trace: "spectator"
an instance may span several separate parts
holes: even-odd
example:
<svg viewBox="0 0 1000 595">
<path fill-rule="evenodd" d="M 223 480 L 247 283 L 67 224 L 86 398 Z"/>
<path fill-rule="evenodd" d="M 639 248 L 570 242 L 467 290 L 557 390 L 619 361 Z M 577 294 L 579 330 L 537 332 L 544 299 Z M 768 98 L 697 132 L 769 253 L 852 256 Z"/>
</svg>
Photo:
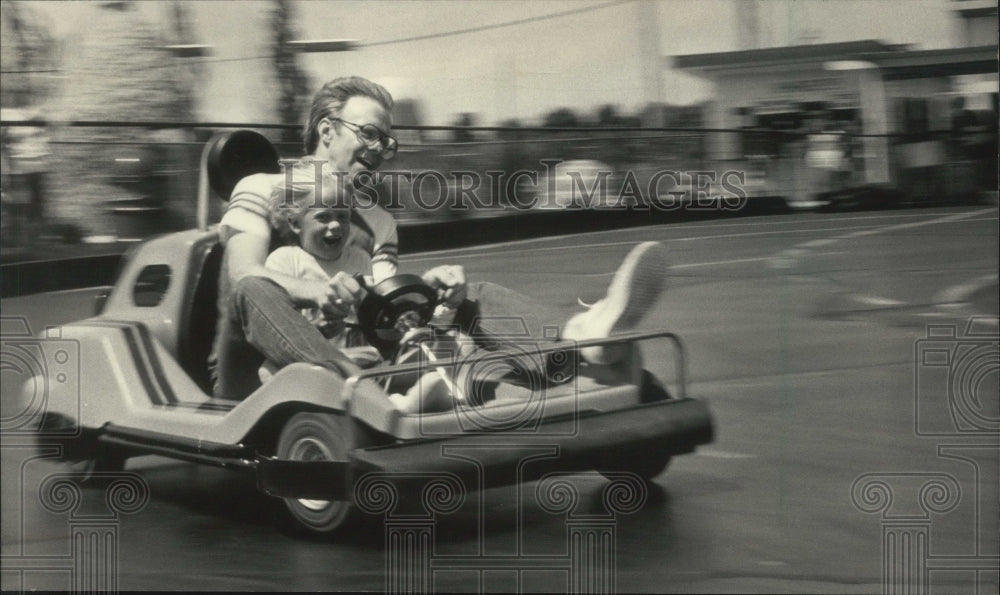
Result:
<svg viewBox="0 0 1000 595">
<path fill-rule="evenodd" d="M 4 134 L 5 171 L 10 167 L 4 189 L 6 215 L 12 219 L 8 224 L 13 226 L 13 235 L 17 244 L 27 247 L 39 234 L 45 220 L 46 176 L 49 166 L 50 155 L 44 121 L 36 111 L 31 109 L 12 109 L 5 119 L 29 121 L 33 124 L 6 127 Z"/>
</svg>

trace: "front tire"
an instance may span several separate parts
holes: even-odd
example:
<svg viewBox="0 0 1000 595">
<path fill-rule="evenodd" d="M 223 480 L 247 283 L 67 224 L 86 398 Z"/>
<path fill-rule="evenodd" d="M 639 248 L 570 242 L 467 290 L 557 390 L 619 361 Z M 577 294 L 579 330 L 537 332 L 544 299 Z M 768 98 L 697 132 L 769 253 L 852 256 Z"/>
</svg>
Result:
<svg viewBox="0 0 1000 595">
<path fill-rule="evenodd" d="M 276 453 L 279 459 L 303 461 L 337 461 L 346 462 L 351 448 L 348 418 L 341 414 L 304 412 L 296 414 L 287 421 L 281 432 Z M 290 521 L 295 527 L 316 535 L 332 535 L 357 515 L 357 510 L 350 501 L 342 501 L 284 498 L 284 505 Z M 363 434 L 359 430 L 356 435 Z"/>
</svg>

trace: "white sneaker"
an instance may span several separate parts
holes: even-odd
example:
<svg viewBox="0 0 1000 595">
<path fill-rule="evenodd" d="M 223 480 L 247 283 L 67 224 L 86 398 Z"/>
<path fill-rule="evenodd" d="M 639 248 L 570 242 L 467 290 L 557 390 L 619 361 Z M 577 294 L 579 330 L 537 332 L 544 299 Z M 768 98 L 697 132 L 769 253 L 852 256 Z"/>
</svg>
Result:
<svg viewBox="0 0 1000 595">
<path fill-rule="evenodd" d="M 669 264 L 665 247 L 657 242 L 643 242 L 630 251 L 614 275 L 605 297 L 592 305 L 588 310 L 571 317 L 564 328 L 563 337 L 578 341 L 608 337 L 634 329 L 656 303 L 665 285 Z M 620 360 L 628 351 L 628 345 L 589 347 L 581 350 L 581 354 L 586 361 L 593 363 L 613 363 Z"/>
</svg>

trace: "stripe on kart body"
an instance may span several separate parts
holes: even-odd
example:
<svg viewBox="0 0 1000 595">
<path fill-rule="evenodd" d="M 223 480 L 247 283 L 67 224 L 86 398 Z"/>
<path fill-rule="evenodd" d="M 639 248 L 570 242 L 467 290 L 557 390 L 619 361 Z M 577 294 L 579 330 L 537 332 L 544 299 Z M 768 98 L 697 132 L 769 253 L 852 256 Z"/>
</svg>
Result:
<svg viewBox="0 0 1000 595">
<path fill-rule="evenodd" d="M 133 368 L 138 374 L 144 390 L 153 405 L 162 405 L 164 401 L 158 388 L 154 386 L 153 381 L 148 372 L 145 361 L 140 352 L 140 346 L 129 330 L 138 323 L 121 321 L 102 320 L 98 321 L 86 321 L 82 323 L 74 323 L 74 326 L 90 326 L 102 328 L 110 328 L 120 330 L 123 335 L 131 357 L 133 361 Z"/>
<path fill-rule="evenodd" d="M 158 356 L 149 331 L 145 325 L 139 324 L 131 327 L 131 330 L 137 332 L 144 348 L 146 357 L 148 358 L 149 368 L 168 404 L 173 404 L 179 401 L 170 384 L 167 380 L 163 371 L 161 362 Z"/>
<path fill-rule="evenodd" d="M 153 355 L 154 349 L 146 327 L 140 323 L 128 321 L 102 320 L 93 325 L 108 328 L 116 328 L 122 331 L 135 365 L 134 368 L 138 373 L 153 405 L 163 405 L 169 403 L 176 403 L 178 399 L 166 381 L 162 373 L 158 374 L 152 371 L 153 366 L 160 366 L 159 360 Z"/>
<path fill-rule="evenodd" d="M 160 359 L 156 353 L 151 334 L 147 326 L 139 322 L 108 319 L 83 321 L 73 324 L 73 326 L 87 326 L 118 329 L 122 331 L 134 365 L 133 369 L 138 373 L 144 389 L 153 406 L 157 408 L 177 409 L 189 409 L 199 413 L 214 414 L 230 412 L 236 405 L 215 401 L 180 401 L 167 379 Z"/>
</svg>

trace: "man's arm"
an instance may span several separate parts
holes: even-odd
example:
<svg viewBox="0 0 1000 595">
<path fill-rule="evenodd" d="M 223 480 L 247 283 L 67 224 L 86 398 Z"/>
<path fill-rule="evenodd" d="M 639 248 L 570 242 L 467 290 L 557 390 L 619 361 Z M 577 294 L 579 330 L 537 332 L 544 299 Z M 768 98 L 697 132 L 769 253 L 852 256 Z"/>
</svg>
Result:
<svg viewBox="0 0 1000 595">
<path fill-rule="evenodd" d="M 330 316 L 345 317 L 351 312 L 351 306 L 360 298 L 361 288 L 353 278 L 345 273 L 339 273 L 332 278 L 329 283 L 292 277 L 264 267 L 269 246 L 269 241 L 257 235 L 246 232 L 237 232 L 228 239 L 225 251 L 230 282 L 234 284 L 245 277 L 254 276 L 268 278 L 284 288 L 298 307 L 319 307 Z"/>
</svg>

